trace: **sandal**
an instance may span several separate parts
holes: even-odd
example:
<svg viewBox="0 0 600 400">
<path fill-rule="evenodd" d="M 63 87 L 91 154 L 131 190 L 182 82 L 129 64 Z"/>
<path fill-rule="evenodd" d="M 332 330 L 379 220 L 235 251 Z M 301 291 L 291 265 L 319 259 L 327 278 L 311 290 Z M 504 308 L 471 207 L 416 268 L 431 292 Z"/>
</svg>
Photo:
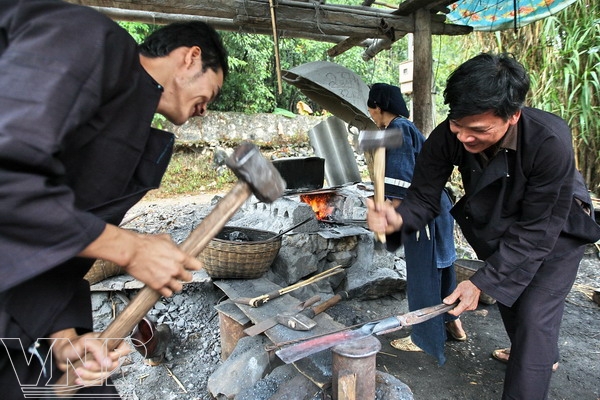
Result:
<svg viewBox="0 0 600 400">
<path fill-rule="evenodd" d="M 418 352 L 423 352 L 423 350 L 415 344 L 412 341 L 411 336 L 406 337 L 394 340 L 389 344 L 396 349 L 401 351 Z"/>
<path fill-rule="evenodd" d="M 508 348 L 496 349 L 491 354 L 493 358 L 503 363 L 507 364 L 509 359 L 510 353 L 510 347 Z"/>
<path fill-rule="evenodd" d="M 497 360 L 504 363 L 508 363 L 508 362 L 510 355 L 510 347 L 508 348 L 497 349 L 492 352 L 492 357 Z M 552 371 L 554 372 L 558 369 L 559 365 L 558 361 L 557 363 L 554 363 L 552 367 Z"/>
<path fill-rule="evenodd" d="M 447 322 L 445 323 L 446 330 L 451 338 L 457 341 L 467 341 L 467 335 L 463 329 L 461 321 L 457 318 L 456 320 Z"/>
</svg>

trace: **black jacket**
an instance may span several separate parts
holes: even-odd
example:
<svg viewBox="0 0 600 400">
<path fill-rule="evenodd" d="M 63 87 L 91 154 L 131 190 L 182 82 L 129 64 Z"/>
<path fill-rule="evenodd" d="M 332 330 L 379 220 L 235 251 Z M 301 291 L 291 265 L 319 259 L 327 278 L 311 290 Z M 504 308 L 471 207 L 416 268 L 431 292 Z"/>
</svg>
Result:
<svg viewBox="0 0 600 400">
<path fill-rule="evenodd" d="M 412 184 L 405 200 L 398 209 L 404 220 L 404 231 L 416 230 L 438 213 L 439 195 L 456 165 L 461 173 L 465 194 L 453 208 L 452 213 L 479 258 L 487 262 L 471 279 L 478 287 L 505 305 L 512 305 L 532 279 L 545 258 L 551 254 L 559 234 L 578 238 L 580 245 L 600 240 L 600 228 L 591 217 L 584 212 L 575 199 L 589 205 L 591 200 L 582 178 L 575 166 L 570 130 L 564 121 L 555 115 L 531 108 L 525 108 L 518 123 L 517 150 L 501 149 L 484 168 L 473 154 L 468 153 L 449 128 L 448 120 L 439 125 L 427 139 L 419 156 Z"/>
<path fill-rule="evenodd" d="M 0 2 L 0 160 L 0 338 L 8 332 L 34 340 L 55 330 L 84 325 L 89 330 L 89 315 L 81 316 L 81 325 L 74 325 L 73 316 L 67 322 L 65 311 L 81 289 L 80 281 L 94 261 L 74 257 L 101 234 L 107 222 L 118 224 L 127 210 L 150 189 L 157 187 L 169 161 L 174 139 L 173 135 L 150 127 L 163 89 L 141 67 L 136 43 L 128 33 L 108 18 L 90 8 L 52 0 L 26 0 Z"/>
</svg>

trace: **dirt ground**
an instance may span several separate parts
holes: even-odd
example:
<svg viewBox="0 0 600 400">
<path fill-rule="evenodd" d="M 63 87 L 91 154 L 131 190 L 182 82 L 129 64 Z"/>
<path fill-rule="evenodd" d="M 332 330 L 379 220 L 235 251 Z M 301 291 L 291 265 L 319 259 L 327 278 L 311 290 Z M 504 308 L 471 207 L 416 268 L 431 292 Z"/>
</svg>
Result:
<svg viewBox="0 0 600 400">
<path fill-rule="evenodd" d="M 493 349 L 508 346 L 509 342 L 501 321 L 496 305 L 480 304 L 478 310 L 464 313 L 461 319 L 469 336 L 466 342 L 448 342 L 446 348 L 447 363 L 439 367 L 436 359 L 423 353 L 399 352 L 390 346 L 390 341 L 398 337 L 406 336 L 408 332 L 391 334 L 380 338 L 383 347 L 377 357 L 377 369 L 394 375 L 410 387 L 416 400 L 495 400 L 501 397 L 505 369 L 505 365 L 493 359 L 490 355 Z M 551 381 L 550 400 L 600 400 L 600 307 L 590 300 L 590 288 L 600 286 L 600 262 L 594 253 L 582 261 L 577 281 L 568 297 L 560 335 L 560 364 Z"/>
</svg>

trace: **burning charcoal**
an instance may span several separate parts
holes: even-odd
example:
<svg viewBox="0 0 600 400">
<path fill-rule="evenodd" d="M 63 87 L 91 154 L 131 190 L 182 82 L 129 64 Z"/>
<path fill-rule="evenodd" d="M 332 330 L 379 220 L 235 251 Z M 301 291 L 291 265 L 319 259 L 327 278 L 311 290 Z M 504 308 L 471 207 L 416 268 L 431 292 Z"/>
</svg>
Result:
<svg viewBox="0 0 600 400">
<path fill-rule="evenodd" d="M 228 234 L 228 240 L 240 242 L 251 241 L 251 240 L 244 232 L 238 231 L 234 231 Z"/>
</svg>

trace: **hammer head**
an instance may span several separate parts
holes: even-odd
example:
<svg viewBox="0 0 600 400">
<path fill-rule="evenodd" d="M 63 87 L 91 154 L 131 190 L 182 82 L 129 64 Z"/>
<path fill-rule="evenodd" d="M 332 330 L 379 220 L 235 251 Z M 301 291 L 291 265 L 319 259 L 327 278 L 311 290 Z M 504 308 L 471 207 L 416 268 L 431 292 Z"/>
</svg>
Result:
<svg viewBox="0 0 600 400">
<path fill-rule="evenodd" d="M 303 331 L 307 331 L 311 329 L 316 326 L 316 322 L 308 317 L 301 313 L 294 314 L 290 313 L 285 313 L 277 315 L 276 319 L 278 323 L 294 330 Z"/>
<path fill-rule="evenodd" d="M 253 194 L 261 201 L 269 203 L 274 201 L 282 195 L 285 189 L 286 184 L 275 167 L 267 160 L 262 156 L 257 146 L 248 142 L 244 142 L 234 150 L 234 153 L 226 160 L 226 164 L 238 178 L 248 184 L 252 190 Z"/>
<path fill-rule="evenodd" d="M 403 140 L 403 133 L 401 129 L 387 129 L 385 130 L 380 130 L 362 131 L 359 133 L 358 140 L 359 148 L 364 151 L 367 150 L 373 150 L 379 148 L 388 148 L 386 149 L 396 148 L 402 146 Z"/>
</svg>

